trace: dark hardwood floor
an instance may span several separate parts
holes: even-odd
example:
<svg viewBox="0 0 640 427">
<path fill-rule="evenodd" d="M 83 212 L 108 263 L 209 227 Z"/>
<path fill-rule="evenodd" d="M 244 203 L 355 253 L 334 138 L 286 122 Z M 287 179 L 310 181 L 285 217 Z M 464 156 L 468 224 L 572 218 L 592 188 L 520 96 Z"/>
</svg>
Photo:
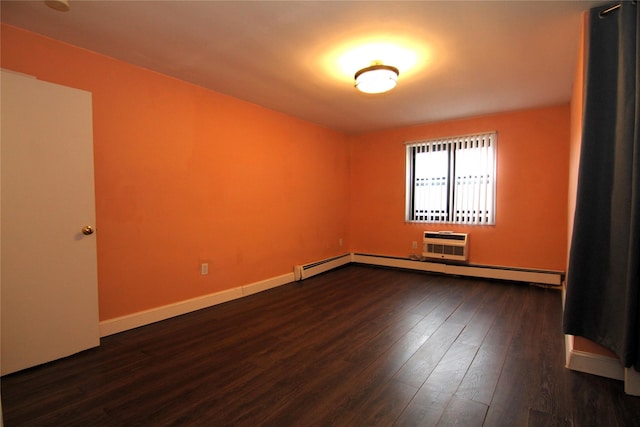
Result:
<svg viewBox="0 0 640 427">
<path fill-rule="evenodd" d="M 103 339 L 99 348 L 2 378 L 2 402 L 5 426 L 161 426 L 165 425 L 248 426 L 431 426 L 636 426 L 640 424 L 640 398 L 624 395 L 622 382 L 567 370 L 564 366 L 563 336 L 561 332 L 561 293 L 556 290 L 503 282 L 475 280 L 352 265 L 310 279 Z"/>
</svg>

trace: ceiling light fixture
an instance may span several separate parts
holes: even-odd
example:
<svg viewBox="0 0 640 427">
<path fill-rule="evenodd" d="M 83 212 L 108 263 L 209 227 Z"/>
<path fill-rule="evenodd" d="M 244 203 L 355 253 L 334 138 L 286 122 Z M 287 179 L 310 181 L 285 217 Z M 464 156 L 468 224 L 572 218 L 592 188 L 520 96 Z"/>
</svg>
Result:
<svg viewBox="0 0 640 427">
<path fill-rule="evenodd" d="M 372 65 L 362 69 L 355 73 L 355 87 L 360 91 L 364 93 L 373 94 L 383 93 L 392 89 L 397 85 L 397 81 L 399 74 L 399 70 L 392 66 L 384 65 L 380 63 L 375 63 Z"/>
<path fill-rule="evenodd" d="M 58 11 L 65 12 L 70 10 L 70 5 L 68 0 L 45 0 L 45 4 L 49 7 L 53 9 Z"/>
</svg>

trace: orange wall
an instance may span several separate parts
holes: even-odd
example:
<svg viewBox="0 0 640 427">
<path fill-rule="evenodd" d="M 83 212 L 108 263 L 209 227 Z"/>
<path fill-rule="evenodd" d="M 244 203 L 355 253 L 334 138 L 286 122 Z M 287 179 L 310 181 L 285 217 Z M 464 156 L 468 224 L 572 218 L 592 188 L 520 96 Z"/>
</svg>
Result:
<svg viewBox="0 0 640 427">
<path fill-rule="evenodd" d="M 93 110 L 100 319 L 104 320 L 251 283 L 291 272 L 294 265 L 334 256 L 347 251 L 349 190 L 345 184 L 349 177 L 349 157 L 347 139 L 343 134 L 144 69 L 6 25 L 2 25 L 1 64 L 4 68 L 33 75 L 43 80 L 93 92 Z M 199 263 L 209 261 L 210 275 L 199 276 Z M 344 248 L 338 245 L 339 238 L 344 239 Z"/>
<path fill-rule="evenodd" d="M 472 263 L 564 270 L 567 250 L 567 196 L 570 109 L 568 105 L 514 112 L 371 133 L 351 137 L 258 106 L 10 26 L 2 25 L 1 66 L 45 80 L 93 92 L 100 319 L 104 320 L 243 285 L 291 272 L 294 265 L 331 257 L 348 251 L 403 256 L 420 251 L 411 248 L 412 240 L 420 243 L 422 230 L 446 229 L 471 232 L 470 255 Z M 497 225 L 477 227 L 416 225 L 404 223 L 404 141 L 487 131 L 498 130 L 498 170 Z M 199 263 L 210 262 L 210 275 L 199 276 Z"/>
<path fill-rule="evenodd" d="M 423 230 L 450 230 L 470 233 L 470 263 L 559 270 L 564 271 L 566 266 L 567 230 L 567 192 L 569 145 L 569 104 L 553 107 L 513 112 L 383 131 L 351 137 L 351 249 L 356 252 L 405 257 L 420 250 L 412 249 L 412 242 L 417 241 L 420 249 Z M 404 222 L 405 196 L 405 157 L 404 142 L 408 141 L 483 132 L 498 131 L 497 202 L 496 226 L 468 226 L 412 224 Z"/>
</svg>

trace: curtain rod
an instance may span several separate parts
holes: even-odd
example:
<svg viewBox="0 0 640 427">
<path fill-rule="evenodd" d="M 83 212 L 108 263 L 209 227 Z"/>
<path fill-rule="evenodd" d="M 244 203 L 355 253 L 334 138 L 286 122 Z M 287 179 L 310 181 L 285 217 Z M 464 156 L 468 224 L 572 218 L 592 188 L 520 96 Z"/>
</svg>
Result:
<svg viewBox="0 0 640 427">
<path fill-rule="evenodd" d="M 613 11 L 619 9 L 622 3 L 623 2 L 619 2 L 619 3 L 613 5 L 608 8 L 601 11 L 600 10 L 599 16 L 602 17 L 606 16 L 608 14 Z M 638 0 L 634 0 L 630 2 L 636 5 L 637 1 Z"/>
</svg>

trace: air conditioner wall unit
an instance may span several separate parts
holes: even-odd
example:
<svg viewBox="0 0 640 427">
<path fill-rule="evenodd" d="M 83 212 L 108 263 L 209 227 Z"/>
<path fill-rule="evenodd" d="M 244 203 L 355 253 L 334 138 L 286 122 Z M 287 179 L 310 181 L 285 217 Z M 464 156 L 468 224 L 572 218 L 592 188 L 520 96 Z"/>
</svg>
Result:
<svg viewBox="0 0 640 427">
<path fill-rule="evenodd" d="M 469 237 L 467 233 L 457 233 L 446 231 L 425 231 L 423 238 L 423 257 L 435 258 L 445 260 L 468 261 L 468 245 Z"/>
</svg>

